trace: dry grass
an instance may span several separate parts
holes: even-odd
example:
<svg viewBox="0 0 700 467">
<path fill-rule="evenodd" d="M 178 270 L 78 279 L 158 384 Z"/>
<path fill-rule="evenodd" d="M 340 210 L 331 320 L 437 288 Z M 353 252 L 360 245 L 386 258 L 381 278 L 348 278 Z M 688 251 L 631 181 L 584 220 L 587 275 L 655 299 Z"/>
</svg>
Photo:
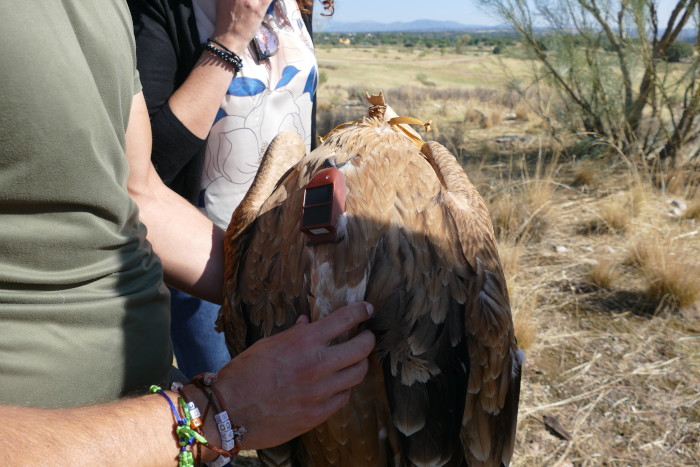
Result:
<svg viewBox="0 0 700 467">
<path fill-rule="evenodd" d="M 638 181 L 634 181 L 631 186 L 626 189 L 617 191 L 611 195 L 605 196 L 602 193 L 597 197 L 601 199 L 591 199 L 588 204 L 594 216 L 582 224 L 580 230 L 583 233 L 597 234 L 608 233 L 621 233 L 627 231 L 634 220 L 639 214 L 647 199 L 646 192 L 642 183 Z M 575 182 L 573 186 L 578 186 Z"/>
<path fill-rule="evenodd" d="M 633 174 L 608 172 L 599 176 L 600 191 L 592 197 L 587 191 L 557 190 L 551 204 L 551 215 L 560 220 L 549 228 L 547 241 L 528 245 L 519 265 L 517 287 L 540 290 L 540 301 L 535 318 L 539 325 L 536 342 L 528 354 L 528 365 L 523 392 L 515 466 L 577 465 L 586 466 L 611 465 L 697 465 L 700 460 L 700 314 L 698 306 L 700 243 L 693 220 L 679 221 L 668 216 L 665 201 L 666 195 Z M 596 233 L 579 229 L 581 217 L 600 215 L 600 206 L 607 203 L 624 207 L 628 215 L 625 229 L 607 229 Z M 573 437 L 568 441 L 553 436 L 543 424 L 543 415 L 556 417 Z M 566 252 L 552 253 L 552 245 L 566 245 Z M 628 250 L 634 250 L 634 261 L 622 261 Z M 625 180 L 636 180 L 620 192 Z"/>
<path fill-rule="evenodd" d="M 466 123 L 478 125 L 481 128 L 487 128 L 493 125 L 489 122 L 488 122 L 485 114 L 479 110 L 470 106 L 465 112 L 463 121 Z"/>
<path fill-rule="evenodd" d="M 504 273 L 508 277 L 516 277 L 520 269 L 520 258 L 525 250 L 524 242 L 512 239 L 513 238 L 503 238 L 503 237 L 498 240 L 498 249 L 501 263 Z"/>
<path fill-rule="evenodd" d="M 676 465 L 696 465 L 700 459 L 700 316 L 696 302 L 667 308 L 668 292 L 649 294 L 647 275 L 641 274 L 639 266 L 622 265 L 619 258 L 636 238 L 646 238 L 647 245 L 657 245 L 659 250 L 674 251 L 667 242 L 657 242 L 640 233 L 634 235 L 610 231 L 592 236 L 577 229 L 575 220 L 580 218 L 581 204 L 595 201 L 582 192 L 559 190 L 552 202 L 551 214 L 561 221 L 552 225 L 548 233 L 549 240 L 529 245 L 521 257 L 515 287 L 539 291 L 539 304 L 533 317 L 538 325 L 535 342 L 529 350 L 523 390 L 516 455 L 513 466 L 579 465 L 583 466 Z M 683 262 L 690 272 L 700 259 L 700 241 L 693 235 L 676 240 L 683 243 Z M 648 225 L 659 227 L 675 222 L 653 202 L 636 215 Z M 571 435 L 569 442 L 553 436 L 542 423 L 544 415 L 556 417 Z M 694 232 L 694 225 L 687 223 L 679 227 L 676 236 Z M 633 218 L 628 227 L 634 230 L 642 227 L 641 220 Z M 567 251 L 553 253 L 552 245 L 566 245 Z M 645 254 L 647 264 L 663 264 Z M 663 199 L 664 194 L 658 193 L 651 198 Z M 672 257 L 679 264 L 679 253 Z"/>
<path fill-rule="evenodd" d="M 700 220 L 700 198 L 691 201 L 688 206 L 687 210 L 683 213 L 683 217 L 686 219 Z"/>
<path fill-rule="evenodd" d="M 633 262 L 639 269 L 646 282 L 646 292 L 650 299 L 658 303 L 658 307 L 685 308 L 696 302 L 700 296 L 700 265 L 697 257 L 687 250 L 687 246 L 676 242 L 668 233 L 653 232 L 637 240 L 631 249 L 631 255 Z"/>
<path fill-rule="evenodd" d="M 538 324 L 536 320 L 537 312 L 537 308 L 540 301 L 540 296 L 538 290 L 528 290 L 517 287 L 515 284 L 511 283 L 509 287 L 515 334 L 520 348 L 527 352 L 532 349 L 537 341 L 537 336 Z"/>
<path fill-rule="evenodd" d="M 626 200 L 621 200 L 617 199 L 612 201 L 608 201 L 601 205 L 598 210 L 598 218 L 591 223 L 591 230 L 595 232 L 602 232 L 606 231 L 613 232 L 622 232 L 626 230 L 632 219 L 633 215 Z"/>
<path fill-rule="evenodd" d="M 532 112 L 526 103 L 522 102 L 518 102 L 513 110 L 515 115 L 516 119 L 522 121 L 530 121 Z"/>
<path fill-rule="evenodd" d="M 514 241 L 521 239 L 539 240 L 545 235 L 551 222 L 550 209 L 550 204 L 556 189 L 556 184 L 552 178 L 551 170 L 544 171 L 541 158 L 534 170 L 534 175 L 530 175 L 526 167 L 521 164 L 515 176 L 511 170 L 511 178 L 501 182 L 500 187 L 487 197 L 495 233 L 498 238 L 507 239 Z"/>
<path fill-rule="evenodd" d="M 491 123 L 492 126 L 496 125 L 500 125 L 503 121 L 503 111 L 499 109 L 493 109 L 490 113 L 490 117 L 489 119 Z"/>
<path fill-rule="evenodd" d="M 594 182 L 596 178 L 596 171 L 594 167 L 590 165 L 584 165 L 576 168 L 573 179 L 572 184 L 575 186 L 591 186 Z"/>
<path fill-rule="evenodd" d="M 547 201 L 542 200 L 544 195 L 549 191 L 547 185 L 537 184 L 525 184 L 496 194 L 490 201 L 489 205 L 495 232 L 498 237 L 515 239 L 526 238 L 538 239 L 545 235 L 549 225 Z"/>
<path fill-rule="evenodd" d="M 603 289 L 611 289 L 618 272 L 619 264 L 614 259 L 606 258 L 605 257 L 592 263 L 589 268 L 586 277 L 586 281 L 593 286 Z"/>
</svg>

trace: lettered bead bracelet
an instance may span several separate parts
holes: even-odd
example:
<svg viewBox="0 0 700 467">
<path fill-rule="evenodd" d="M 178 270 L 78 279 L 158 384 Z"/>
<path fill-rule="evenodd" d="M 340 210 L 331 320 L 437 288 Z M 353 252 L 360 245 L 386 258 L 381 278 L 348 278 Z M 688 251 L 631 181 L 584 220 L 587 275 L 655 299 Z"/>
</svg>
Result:
<svg viewBox="0 0 700 467">
<path fill-rule="evenodd" d="M 215 414 L 215 420 L 217 423 L 217 427 L 220 434 L 221 438 L 222 449 L 229 451 L 233 449 L 235 444 L 234 441 L 234 432 L 230 420 L 226 411 L 222 411 L 222 412 Z"/>
<path fill-rule="evenodd" d="M 193 402 L 187 402 L 187 407 L 189 411 L 191 417 L 190 426 L 192 429 L 196 429 L 200 428 L 203 424 L 201 418 L 201 414 L 199 410 Z"/>
<path fill-rule="evenodd" d="M 223 409 L 223 398 L 217 389 L 214 384 L 217 378 L 217 374 L 207 372 L 197 376 L 192 380 L 196 386 L 202 390 L 213 403 L 216 411 L 214 418 L 221 438 L 221 447 L 226 453 L 221 455 L 214 461 L 207 464 L 212 467 L 219 467 L 224 465 L 228 462 L 230 457 L 235 456 L 240 452 L 243 435 L 246 431 L 244 427 L 232 424 L 227 411 Z"/>
</svg>

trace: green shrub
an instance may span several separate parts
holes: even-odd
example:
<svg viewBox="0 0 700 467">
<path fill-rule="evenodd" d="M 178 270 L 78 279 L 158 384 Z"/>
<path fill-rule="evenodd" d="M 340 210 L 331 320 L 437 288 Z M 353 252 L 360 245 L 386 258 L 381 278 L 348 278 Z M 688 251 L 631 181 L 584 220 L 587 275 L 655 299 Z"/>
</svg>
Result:
<svg viewBox="0 0 700 467">
<path fill-rule="evenodd" d="M 677 41 L 672 43 L 666 51 L 664 55 L 664 60 L 670 63 L 675 63 L 680 62 L 681 59 L 689 57 L 693 55 L 694 49 L 692 44 L 685 42 Z"/>
</svg>

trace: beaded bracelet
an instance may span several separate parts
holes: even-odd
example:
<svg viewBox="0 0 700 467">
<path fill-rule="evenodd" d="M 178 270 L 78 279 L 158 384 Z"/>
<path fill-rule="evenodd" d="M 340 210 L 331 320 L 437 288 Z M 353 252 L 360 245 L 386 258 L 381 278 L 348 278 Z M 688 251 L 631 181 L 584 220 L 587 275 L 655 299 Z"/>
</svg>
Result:
<svg viewBox="0 0 700 467">
<path fill-rule="evenodd" d="M 214 38 L 211 37 L 207 39 L 207 42 L 213 43 L 214 44 L 226 52 L 236 55 L 233 51 Z"/>
<path fill-rule="evenodd" d="M 193 402 L 189 401 L 187 396 L 184 391 L 184 384 L 177 382 L 173 382 L 171 386 L 171 391 L 178 393 L 181 398 L 185 401 L 187 410 L 191 418 L 190 423 L 190 427 L 195 430 L 201 428 L 203 424 L 202 418 L 206 419 L 210 404 L 207 404 L 203 417 L 200 411 Z"/>
<path fill-rule="evenodd" d="M 224 405 L 222 404 L 223 398 L 213 383 L 218 379 L 216 374 L 207 372 L 197 376 L 192 380 L 209 398 L 214 404 L 216 410 L 215 419 L 221 437 L 222 449 L 228 452 L 219 456 L 210 466 L 218 467 L 225 464 L 224 460 L 239 453 L 241 448 L 243 434 L 247 431 L 244 427 L 237 425 L 232 425 L 228 415 L 227 411 L 223 409 Z M 212 392 L 207 392 L 208 388 Z"/>
<path fill-rule="evenodd" d="M 183 410 L 190 421 L 190 427 L 194 429 L 203 436 L 201 428 L 208 415 L 210 408 L 214 405 L 213 394 L 202 391 L 207 397 L 207 404 L 203 414 L 199 415 L 201 417 L 198 421 L 196 417 L 201 413 L 194 403 L 189 401 L 186 393 L 184 389 L 184 385 L 178 382 L 174 382 L 171 387 L 172 391 L 177 393 L 181 396 L 179 400 L 182 400 Z M 232 453 L 223 449 L 212 445 L 208 443 L 201 443 L 197 446 L 203 446 L 215 452 L 218 456 L 216 461 L 205 463 L 210 466 L 218 467 L 229 463 Z M 201 464 L 201 448 L 197 453 L 197 465 Z M 239 451 L 235 451 L 234 456 Z"/>
<path fill-rule="evenodd" d="M 178 443 L 180 447 L 180 453 L 178 457 L 178 467 L 191 467 L 195 466 L 192 452 L 187 448 L 197 442 L 206 445 L 208 444 L 207 440 L 190 426 L 190 414 L 183 398 L 179 398 L 179 402 L 186 416 L 181 417 L 175 405 L 168 395 L 157 385 L 152 385 L 149 392 L 159 394 L 166 399 L 169 405 L 177 424 L 175 432 L 178 438 Z"/>
<path fill-rule="evenodd" d="M 210 37 L 203 46 L 207 51 L 228 63 L 234 68 L 236 74 L 240 72 L 243 67 L 242 59 L 236 53 L 229 49 L 218 41 Z"/>
</svg>

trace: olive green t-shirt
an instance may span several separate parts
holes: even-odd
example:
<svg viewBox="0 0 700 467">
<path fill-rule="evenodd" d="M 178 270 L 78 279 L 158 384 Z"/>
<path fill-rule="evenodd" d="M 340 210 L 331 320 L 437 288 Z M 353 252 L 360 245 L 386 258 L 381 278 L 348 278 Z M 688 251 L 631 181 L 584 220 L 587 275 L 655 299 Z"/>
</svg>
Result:
<svg viewBox="0 0 700 467">
<path fill-rule="evenodd" d="M 65 407 L 112 400 L 165 381 L 172 359 L 169 337 L 169 295 L 162 282 L 162 267 L 145 238 L 145 227 L 139 222 L 137 208 L 128 196 L 126 185 L 129 170 L 125 156 L 125 134 L 133 96 L 141 90 L 136 70 L 132 24 L 126 3 L 119 0 L 24 0 L 20 2 L 0 2 L 0 206 L 0 404 Z"/>
</svg>

